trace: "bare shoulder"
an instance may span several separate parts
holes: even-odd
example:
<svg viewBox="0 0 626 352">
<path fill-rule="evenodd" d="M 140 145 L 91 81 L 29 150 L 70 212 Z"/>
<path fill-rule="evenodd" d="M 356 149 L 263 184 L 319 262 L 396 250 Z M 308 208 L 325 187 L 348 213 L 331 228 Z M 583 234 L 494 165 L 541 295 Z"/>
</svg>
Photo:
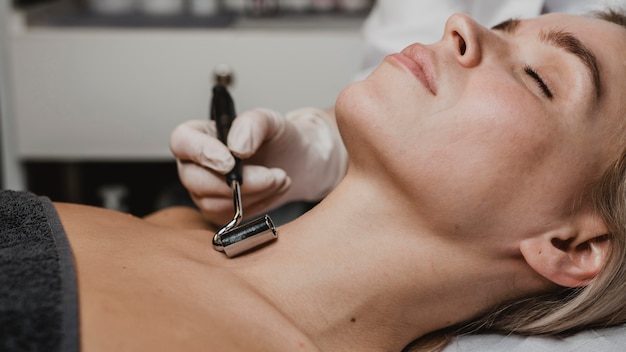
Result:
<svg viewBox="0 0 626 352">
<path fill-rule="evenodd" d="M 81 216 L 101 216 L 107 219 L 113 217 L 118 220 L 123 219 L 127 221 L 135 221 L 139 219 L 152 224 L 165 227 L 182 229 L 216 231 L 215 227 L 204 219 L 199 212 L 194 208 L 183 206 L 170 207 L 158 210 L 142 218 L 136 217 L 130 214 L 123 213 L 102 208 L 70 203 L 53 203 L 60 214 L 68 217 Z M 89 219 L 92 221 L 98 219 Z"/>
<path fill-rule="evenodd" d="M 294 325 L 247 284 L 229 270 L 230 262 L 220 253 L 213 250 L 211 245 L 212 231 L 188 229 L 161 225 L 164 220 L 169 224 L 172 217 L 184 223 L 196 218 L 188 209 L 177 208 L 147 220 L 104 209 L 68 204 L 55 204 L 75 257 L 78 285 L 82 351 L 172 351 L 317 351 L 306 336 L 296 329 Z"/>
<path fill-rule="evenodd" d="M 193 208 L 182 206 L 178 206 L 176 207 L 172 207 L 159 210 L 145 217 L 144 220 L 156 224 L 173 228 L 192 229 L 202 229 L 210 231 L 216 231 L 215 227 L 209 223 L 202 217 L 200 212 Z"/>
</svg>

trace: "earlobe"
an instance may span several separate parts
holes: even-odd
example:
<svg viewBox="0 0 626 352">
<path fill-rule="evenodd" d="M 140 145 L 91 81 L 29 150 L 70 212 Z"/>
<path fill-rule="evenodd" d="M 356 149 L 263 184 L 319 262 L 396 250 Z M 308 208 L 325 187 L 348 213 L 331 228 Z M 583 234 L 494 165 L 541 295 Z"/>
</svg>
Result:
<svg viewBox="0 0 626 352">
<path fill-rule="evenodd" d="M 610 241 L 603 226 L 585 226 L 577 228 L 566 227 L 523 240 L 520 244 L 520 251 L 528 264 L 532 268 L 538 273 L 556 284 L 567 287 L 579 287 L 587 285 L 599 272 L 608 259 L 610 248 Z"/>
</svg>

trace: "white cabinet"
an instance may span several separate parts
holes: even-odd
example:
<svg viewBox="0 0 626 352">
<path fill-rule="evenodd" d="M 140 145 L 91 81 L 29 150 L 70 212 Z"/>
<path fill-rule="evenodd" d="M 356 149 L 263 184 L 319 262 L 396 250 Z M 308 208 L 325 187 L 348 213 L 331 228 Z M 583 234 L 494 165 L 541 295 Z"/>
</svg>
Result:
<svg viewBox="0 0 626 352">
<path fill-rule="evenodd" d="M 255 107 L 269 107 L 283 112 L 305 106 L 327 107 L 332 105 L 337 95 L 357 71 L 362 55 L 358 20 L 337 18 L 329 20 L 287 21 L 279 24 L 274 20 L 245 20 L 225 29 L 144 29 L 60 27 L 22 27 L 9 32 L 9 51 L 11 55 L 11 85 L 13 90 L 16 152 L 21 160 L 170 160 L 171 156 L 168 146 L 169 134 L 176 125 L 190 119 L 207 119 L 212 71 L 217 64 L 226 63 L 235 70 L 235 83 L 231 90 L 238 112 Z"/>
</svg>

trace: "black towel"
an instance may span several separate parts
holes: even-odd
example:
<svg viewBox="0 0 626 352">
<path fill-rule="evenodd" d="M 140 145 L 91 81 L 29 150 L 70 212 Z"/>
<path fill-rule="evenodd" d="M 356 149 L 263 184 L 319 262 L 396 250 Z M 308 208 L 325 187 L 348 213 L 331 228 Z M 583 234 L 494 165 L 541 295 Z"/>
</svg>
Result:
<svg viewBox="0 0 626 352">
<path fill-rule="evenodd" d="M 0 351 L 65 351 L 73 352 L 79 350 L 78 312 L 77 290 L 73 256 L 56 211 L 49 199 L 26 192 L 0 191 Z"/>
</svg>

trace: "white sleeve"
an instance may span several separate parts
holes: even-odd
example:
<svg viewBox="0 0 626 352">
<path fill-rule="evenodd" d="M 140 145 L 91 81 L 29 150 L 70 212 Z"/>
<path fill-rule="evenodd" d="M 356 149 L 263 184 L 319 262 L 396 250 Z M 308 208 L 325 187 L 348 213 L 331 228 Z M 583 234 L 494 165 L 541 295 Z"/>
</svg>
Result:
<svg viewBox="0 0 626 352">
<path fill-rule="evenodd" d="M 609 5 L 625 7 L 626 0 L 527 0 L 523 1 L 515 0 L 474 0 L 473 5 L 469 14 L 478 22 L 489 27 L 509 18 L 525 18 L 534 17 L 543 13 L 556 12 L 583 15 L 595 10 L 601 9 Z"/>
<path fill-rule="evenodd" d="M 491 27 L 505 20 L 512 18 L 528 18 L 537 16 L 541 14 L 544 4 L 544 0 L 526 0 L 522 1 L 518 0 L 475 0 L 469 14 L 476 21 L 484 26 Z"/>
<path fill-rule="evenodd" d="M 444 24 L 450 15 L 457 12 L 467 12 L 472 1 L 462 0 L 438 0 L 434 1 L 416 0 L 377 0 L 369 15 L 366 19 L 362 29 L 364 44 L 364 60 L 361 67 L 367 69 L 361 76 L 363 77 L 387 55 L 391 53 L 398 52 L 410 44 L 417 42 L 428 44 L 436 42 L 442 37 Z"/>
<path fill-rule="evenodd" d="M 626 4 L 626 0 L 546 0 L 545 8 L 546 12 L 559 12 L 580 15 L 588 13 L 595 10 L 599 10 L 608 5 L 622 6 L 623 8 Z"/>
</svg>

